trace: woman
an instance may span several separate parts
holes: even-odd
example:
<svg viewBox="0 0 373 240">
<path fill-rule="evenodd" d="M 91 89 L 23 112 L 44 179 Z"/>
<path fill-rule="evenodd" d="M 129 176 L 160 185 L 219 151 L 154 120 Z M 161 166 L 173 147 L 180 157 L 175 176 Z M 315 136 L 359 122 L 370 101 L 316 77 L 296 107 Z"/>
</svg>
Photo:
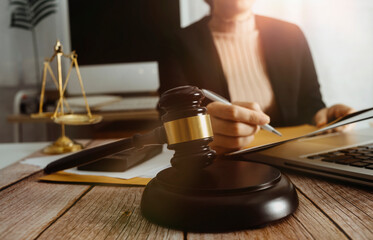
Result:
<svg viewBox="0 0 373 240">
<path fill-rule="evenodd" d="M 258 130 L 259 126 L 270 122 L 274 126 L 294 125 L 313 122 L 318 126 L 325 124 L 329 121 L 352 112 L 352 108 L 339 104 L 326 108 L 322 100 L 316 73 L 311 54 L 306 40 L 302 32 L 296 25 L 271 18 L 254 15 L 252 11 L 253 0 L 205 0 L 211 7 L 211 15 L 178 32 L 167 45 L 160 64 L 161 83 L 159 91 L 161 93 L 168 89 L 182 85 L 193 85 L 211 90 L 225 97 L 234 103 L 231 107 L 214 101 L 206 106 L 211 117 L 214 137 L 211 147 L 220 153 L 241 149 L 249 144 Z"/>
</svg>

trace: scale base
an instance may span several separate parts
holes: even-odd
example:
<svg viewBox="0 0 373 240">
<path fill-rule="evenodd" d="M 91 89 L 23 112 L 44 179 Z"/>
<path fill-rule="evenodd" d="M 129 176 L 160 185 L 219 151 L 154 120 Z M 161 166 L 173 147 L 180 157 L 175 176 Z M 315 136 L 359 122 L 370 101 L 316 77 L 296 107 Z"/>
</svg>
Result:
<svg viewBox="0 0 373 240">
<path fill-rule="evenodd" d="M 185 174 L 174 168 L 169 168 L 162 171 L 147 185 L 142 196 L 141 209 L 143 215 L 149 220 L 160 225 L 176 229 L 195 232 L 222 232 L 259 227 L 281 219 L 293 213 L 298 208 L 298 198 L 294 186 L 286 176 L 282 175 L 280 171 L 270 166 L 263 164 L 239 161 L 219 160 L 197 173 Z"/>
<path fill-rule="evenodd" d="M 83 147 L 81 144 L 76 143 L 69 138 L 65 136 L 61 136 L 63 137 L 58 138 L 53 144 L 43 149 L 43 152 L 47 154 L 60 154 L 65 153 L 78 151 L 84 148 Z"/>
</svg>

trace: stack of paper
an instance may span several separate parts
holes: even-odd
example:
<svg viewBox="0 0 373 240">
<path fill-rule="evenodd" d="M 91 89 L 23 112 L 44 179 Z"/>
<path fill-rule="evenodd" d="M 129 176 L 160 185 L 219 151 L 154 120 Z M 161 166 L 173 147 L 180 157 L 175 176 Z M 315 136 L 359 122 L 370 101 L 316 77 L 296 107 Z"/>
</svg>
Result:
<svg viewBox="0 0 373 240">
<path fill-rule="evenodd" d="M 150 179 L 155 177 L 158 172 L 166 168 L 170 167 L 170 159 L 172 158 L 174 151 L 168 150 L 165 145 L 162 153 L 145 162 L 142 163 L 123 172 L 111 172 L 89 171 L 82 171 L 75 168 L 59 172 L 42 177 L 41 180 L 52 181 L 75 182 L 105 183 L 129 184 L 142 185 L 146 185 L 150 180 Z M 49 163 L 66 156 L 74 153 L 60 155 L 46 156 L 26 159 L 21 163 L 26 164 L 34 165 L 44 169 Z"/>
</svg>

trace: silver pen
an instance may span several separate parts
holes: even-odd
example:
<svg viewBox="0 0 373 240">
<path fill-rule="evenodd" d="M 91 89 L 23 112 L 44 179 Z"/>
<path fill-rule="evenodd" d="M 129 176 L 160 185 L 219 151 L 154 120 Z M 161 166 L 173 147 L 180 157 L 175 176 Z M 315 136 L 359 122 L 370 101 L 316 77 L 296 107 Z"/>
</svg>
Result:
<svg viewBox="0 0 373 240">
<path fill-rule="evenodd" d="M 204 89 L 202 89 L 202 91 L 207 98 L 213 101 L 215 101 L 227 104 L 228 105 L 232 105 L 228 100 L 221 96 L 211 91 Z M 261 125 L 260 127 L 265 130 L 269 132 L 271 132 L 279 136 L 282 136 L 282 134 L 274 128 L 268 124 L 264 124 L 266 125 Z"/>
</svg>

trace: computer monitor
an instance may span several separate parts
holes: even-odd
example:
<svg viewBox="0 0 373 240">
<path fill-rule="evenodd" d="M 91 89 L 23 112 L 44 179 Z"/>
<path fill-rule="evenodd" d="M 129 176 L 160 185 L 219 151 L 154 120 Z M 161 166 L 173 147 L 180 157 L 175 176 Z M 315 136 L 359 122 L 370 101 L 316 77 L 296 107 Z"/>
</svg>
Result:
<svg viewBox="0 0 373 240">
<path fill-rule="evenodd" d="M 127 93 L 156 91 L 159 85 L 157 61 L 162 40 L 167 34 L 180 28 L 179 1 L 171 0 L 115 0 L 101 1 L 79 0 L 68 0 L 68 18 L 69 38 L 70 42 L 67 46 L 66 52 L 74 50 L 78 53 L 78 62 L 87 94 Z M 68 94 L 80 94 L 81 90 L 76 75 L 72 74 L 67 88 Z"/>
</svg>

